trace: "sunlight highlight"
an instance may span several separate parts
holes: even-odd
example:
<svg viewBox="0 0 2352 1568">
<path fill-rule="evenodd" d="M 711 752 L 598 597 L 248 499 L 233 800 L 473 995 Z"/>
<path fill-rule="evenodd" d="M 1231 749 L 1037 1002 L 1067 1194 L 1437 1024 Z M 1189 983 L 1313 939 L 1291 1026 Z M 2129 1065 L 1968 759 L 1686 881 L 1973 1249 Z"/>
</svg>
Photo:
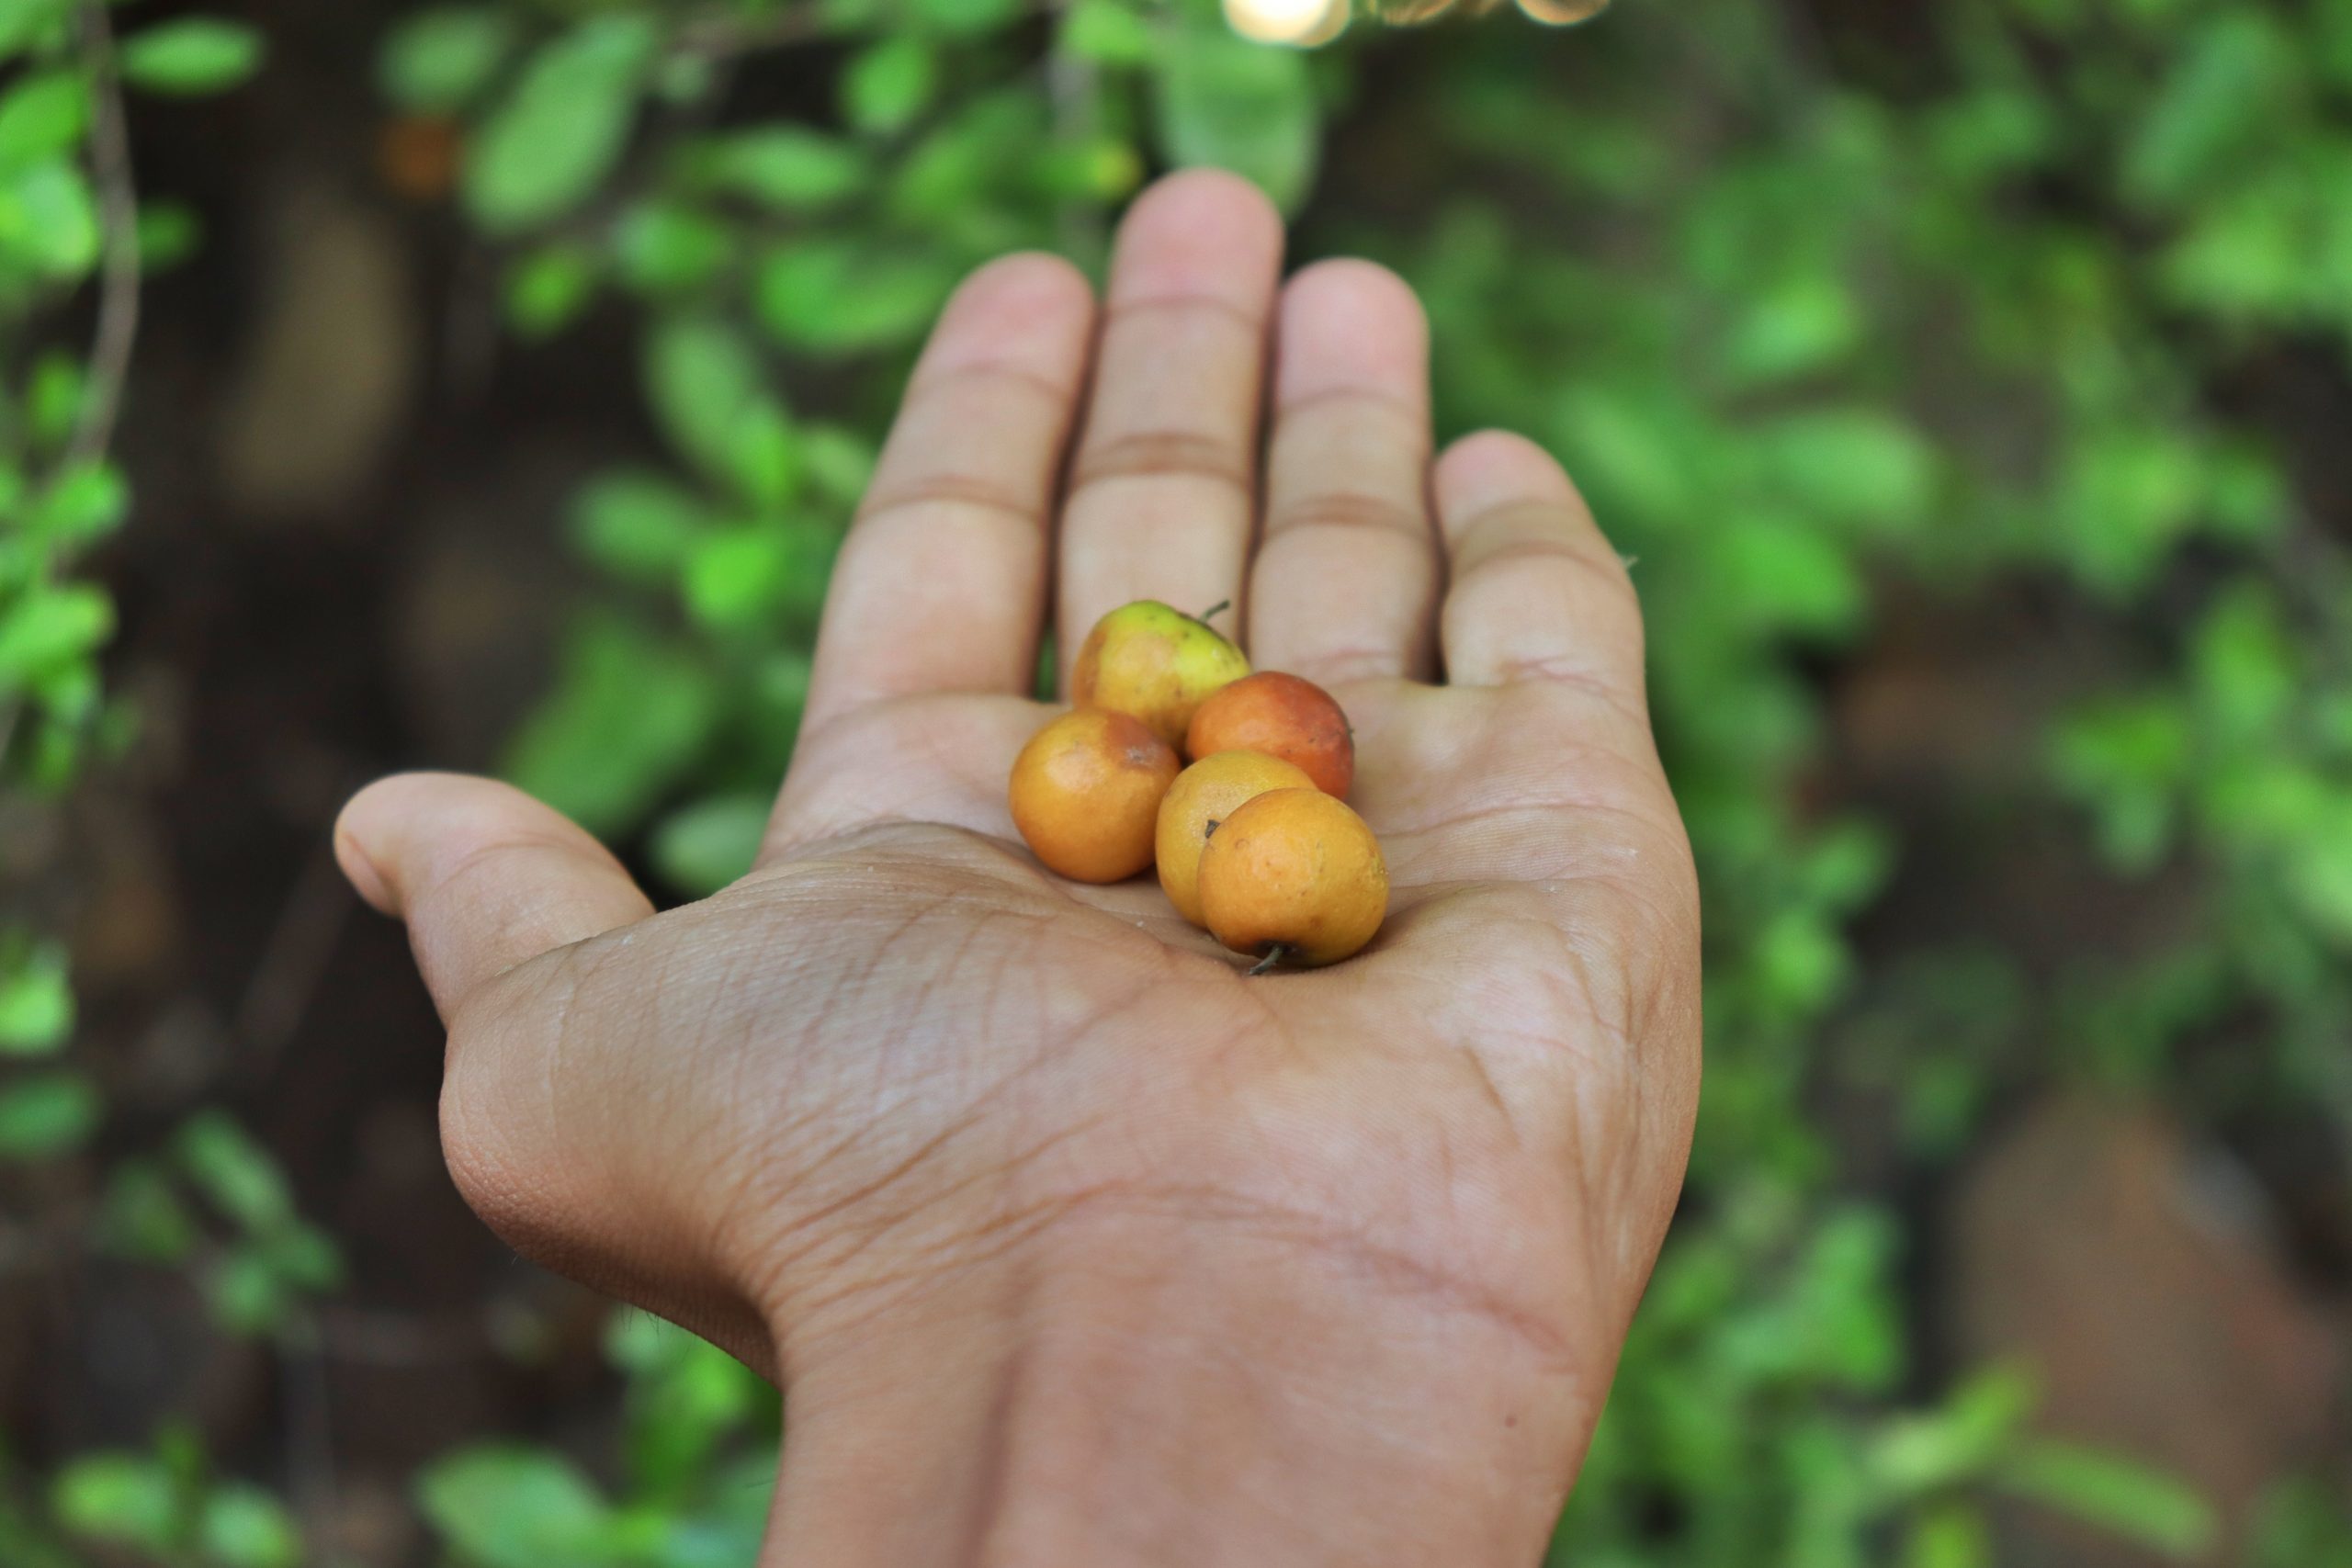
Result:
<svg viewBox="0 0 2352 1568">
<path fill-rule="evenodd" d="M 1329 41 L 1344 29 L 1349 15 L 1348 0 L 1223 0 L 1224 15 L 1236 32 L 1255 41 L 1310 48 Z"/>
<path fill-rule="evenodd" d="M 1590 20 L 1607 9 L 1610 0 L 1516 0 L 1520 9 L 1530 18 L 1543 25 L 1559 27 L 1572 26 Z"/>
</svg>

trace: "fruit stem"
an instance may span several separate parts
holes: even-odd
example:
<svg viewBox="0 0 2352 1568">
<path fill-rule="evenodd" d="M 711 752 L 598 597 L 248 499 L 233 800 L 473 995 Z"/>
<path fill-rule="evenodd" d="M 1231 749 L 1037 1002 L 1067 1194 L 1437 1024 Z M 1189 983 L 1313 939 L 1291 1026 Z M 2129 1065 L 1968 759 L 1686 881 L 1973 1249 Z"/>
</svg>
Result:
<svg viewBox="0 0 2352 1568">
<path fill-rule="evenodd" d="M 1277 942 L 1271 945 L 1264 956 L 1257 965 L 1247 972 L 1250 976 L 1264 976 L 1273 970 L 1288 957 L 1291 950 L 1288 944 Z"/>
<path fill-rule="evenodd" d="M 1232 607 L 1232 601 L 1228 599 L 1219 602 L 1195 617 L 1197 621 L 1204 625 L 1216 615 Z"/>
</svg>

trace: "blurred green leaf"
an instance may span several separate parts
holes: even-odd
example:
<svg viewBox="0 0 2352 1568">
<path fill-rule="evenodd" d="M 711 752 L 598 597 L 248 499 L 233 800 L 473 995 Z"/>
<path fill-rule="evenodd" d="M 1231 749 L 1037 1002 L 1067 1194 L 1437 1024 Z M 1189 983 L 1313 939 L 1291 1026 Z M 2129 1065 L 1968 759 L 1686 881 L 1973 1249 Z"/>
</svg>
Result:
<svg viewBox="0 0 2352 1568">
<path fill-rule="evenodd" d="M 1569 436 L 1567 456 L 1587 485 L 1609 498 L 1616 506 L 1649 517 L 1679 517 L 1692 513 L 1702 479 L 1702 459 L 1695 456 L 1673 408 L 1663 400 L 1645 397 L 1634 389 L 1583 385 L 1570 390 L 1566 396 L 1563 424 Z"/>
<path fill-rule="evenodd" d="M 682 455 L 758 505 L 774 507 L 790 499 L 797 476 L 793 434 L 782 402 L 771 391 L 764 366 L 741 333 L 713 318 L 689 314 L 660 321 L 650 333 L 645 347 L 645 376 L 649 397 L 666 434 Z"/>
<path fill-rule="evenodd" d="M 1063 10 L 1058 47 L 1072 57 L 1108 66 L 1135 67 L 1150 63 L 1158 40 L 1153 26 L 1123 0 L 1076 0 Z"/>
<path fill-rule="evenodd" d="M 0 1161 L 28 1162 L 59 1157 L 79 1148 L 96 1128 L 104 1107 L 96 1087 L 81 1075 L 60 1072 L 14 1078 L 0 1086 Z"/>
<path fill-rule="evenodd" d="M 875 254 L 848 242 L 813 239 L 778 247 L 763 263 L 755 288 L 762 321 L 779 340 L 797 348 L 830 354 L 858 353 L 910 343 L 919 337 L 955 285 L 953 273 L 932 261 L 902 253 Z"/>
<path fill-rule="evenodd" d="M 38 502 L 32 525 L 43 536 L 67 545 L 81 546 L 114 531 L 127 519 L 130 502 L 129 484 L 119 468 L 102 462 L 75 463 L 61 471 Z"/>
<path fill-rule="evenodd" d="M 379 58 L 379 75 L 382 90 L 392 102 L 413 112 L 445 115 L 469 107 L 486 93 L 515 48 L 518 31 L 514 13 L 492 6 L 451 6 L 429 8 L 401 18 L 387 39 Z"/>
<path fill-rule="evenodd" d="M 571 324 L 593 300 L 599 282 L 598 257 L 586 246 L 559 243 L 537 248 L 520 259 L 507 276 L 504 299 L 505 314 L 511 327 L 526 339 L 548 338 Z"/>
<path fill-rule="evenodd" d="M 60 446 L 77 430 L 85 416 L 88 402 L 88 374 L 78 357 L 62 351 L 43 355 L 35 366 L 24 396 L 27 430 L 43 446 Z"/>
<path fill-rule="evenodd" d="M 1922 524 L 1930 502 L 1935 457 L 1917 432 L 1890 412 L 1863 408 L 1819 409 L 1788 415 L 1764 427 L 1758 434 L 1763 476 L 1780 497 L 1815 519 L 1885 526 Z"/>
<path fill-rule="evenodd" d="M 2272 20 L 2257 11 L 2240 8 L 2213 11 L 2176 56 L 2165 85 L 2137 129 L 2123 166 L 2123 186 L 2143 202 L 2176 202 L 2205 180 L 2226 173 L 2250 140 L 2277 120 L 2291 73 L 2288 48 Z"/>
<path fill-rule="evenodd" d="M 707 189 L 741 196 L 778 211 L 798 213 L 818 211 L 838 205 L 864 188 L 873 175 L 866 158 L 854 144 L 800 126 L 780 124 L 745 130 L 703 141 L 691 150 L 685 161 L 693 177 Z"/>
<path fill-rule="evenodd" d="M 1902 1568 L 1996 1568 L 1992 1532 L 1979 1508 L 1954 1502 L 1928 1509 L 1914 1523 L 1905 1544 Z"/>
<path fill-rule="evenodd" d="M 2189 675 L 2220 735 L 2238 746 L 2286 721 L 2304 684 L 2295 648 L 2274 599 L 2260 586 L 2247 582 L 2218 600 L 2197 626 L 2189 652 Z"/>
<path fill-rule="evenodd" d="M 197 1219 L 180 1197 L 169 1177 L 156 1166 L 145 1161 L 128 1161 L 115 1168 L 93 1232 L 101 1246 L 119 1255 L 148 1263 L 173 1264 L 187 1258 L 201 1237 Z"/>
<path fill-rule="evenodd" d="M 572 513 L 572 537 L 583 555 L 619 581 L 651 586 L 672 581 L 696 542 L 714 528 L 716 520 L 699 497 L 665 477 L 639 470 L 618 470 L 598 478 L 576 497 Z"/>
<path fill-rule="evenodd" d="M 101 1452 L 77 1458 L 59 1472 L 51 1487 L 51 1507 L 61 1528 L 74 1535 L 165 1554 L 176 1547 L 180 1528 L 181 1498 L 171 1473 L 158 1461 L 143 1455 Z"/>
<path fill-rule="evenodd" d="M 2063 789 L 2094 807 L 2102 853 L 2121 870 L 2143 873 L 2154 868 L 2169 848 L 2177 812 L 2175 790 L 2186 775 L 2193 756 L 2195 735 L 2186 707 L 2165 696 L 2112 697 L 2062 722 L 2052 737 L 2052 769 Z"/>
<path fill-rule="evenodd" d="M 119 69 L 126 83 L 150 92 L 175 96 L 207 96 L 238 86 L 260 68 L 266 51 L 260 32 L 245 25 L 216 17 L 185 17 L 155 24 L 123 40 L 119 51 Z"/>
<path fill-rule="evenodd" d="M 1973 1482 L 2010 1450 L 2034 1406 L 2034 1393 L 2030 1381 L 2015 1369 L 1996 1368 L 1976 1374 L 1961 1386 L 1940 1409 L 1906 1416 L 1888 1423 L 1878 1434 L 1869 1456 L 1877 1482 L 1900 1496 L 1924 1494 Z"/>
<path fill-rule="evenodd" d="M 1801 272 L 1766 290 L 1742 308 L 1721 349 L 1724 371 L 1736 386 L 1758 386 L 1811 375 L 1834 366 L 1860 345 L 1863 321 L 1849 291 L 1834 276 Z"/>
<path fill-rule="evenodd" d="M 261 1489 L 238 1483 L 217 1488 L 205 1501 L 198 1521 L 197 1542 L 208 1563 L 223 1568 L 297 1568 L 302 1559 L 301 1536 L 285 1507 Z"/>
<path fill-rule="evenodd" d="M 78 70 L 47 72 L 19 80 L 0 97 L 0 172 L 12 171 L 76 150 L 90 121 L 91 95 L 87 77 Z"/>
<path fill-rule="evenodd" d="M 2052 157 L 2060 138 L 2052 101 L 2017 85 L 1986 83 L 1963 96 L 1931 108 L 1928 117 L 1928 134 L 1934 162 L 1962 187 L 2034 168 Z"/>
<path fill-rule="evenodd" d="M 177 1162 L 192 1184 L 223 1214 L 251 1232 L 266 1232 L 292 1221 L 295 1212 L 291 1192 L 276 1160 L 223 1111 L 203 1111 L 182 1126 L 173 1144 Z"/>
<path fill-rule="evenodd" d="M 39 44 L 47 39 L 61 35 L 73 0 L 0 0 L 0 56 Z"/>
<path fill-rule="evenodd" d="M 2352 1563 L 2352 1500 L 2339 1496 L 2325 1482 L 2312 1475 L 2295 1475 L 2272 1483 L 2262 1497 L 2252 1526 L 2246 1555 L 2247 1568 L 2342 1568 Z"/>
<path fill-rule="evenodd" d="M 2194 209 L 2183 231 L 2162 257 L 2156 278 L 2165 293 L 2183 305 L 2216 313 L 2226 320 L 2299 321 L 2306 315 L 2313 297 L 2312 257 L 2321 240 L 2314 229 L 2320 193 L 2308 180 L 2240 179 Z"/>
<path fill-rule="evenodd" d="M 770 529 L 740 527 L 715 534 L 698 542 L 687 561 L 683 584 L 684 598 L 691 615 L 703 625 L 718 631 L 748 631 L 772 619 L 779 611 L 795 580 L 796 557 L 787 538 Z"/>
<path fill-rule="evenodd" d="M 914 122 L 930 105 L 938 88 L 939 61 L 930 46 L 918 37 L 902 33 L 870 47 L 852 61 L 842 80 L 842 108 L 848 122 L 857 130 L 876 135 L 900 131 Z"/>
<path fill-rule="evenodd" d="M 1156 101 L 1159 140 L 1175 164 L 1217 166 L 1241 175 L 1260 186 L 1287 213 L 1303 204 L 1313 181 L 1319 152 L 1318 119 L 1305 56 L 1297 51 L 1250 43 L 1213 24 L 1180 28 L 1163 47 Z"/>
<path fill-rule="evenodd" d="M 2312 18 L 2317 36 L 2313 53 L 2324 76 L 2340 89 L 2352 90 L 2352 0 L 2317 0 L 2312 8 Z"/>
<path fill-rule="evenodd" d="M 2339 947 L 2352 948 L 2352 792 L 2346 792 L 2324 803 L 2296 844 L 2286 872 L 2289 889 L 2309 919 Z"/>
<path fill-rule="evenodd" d="M 297 1224 L 276 1232 L 259 1244 L 272 1269 L 289 1284 L 309 1291 L 330 1291 L 342 1283 L 345 1272 L 340 1250 L 327 1232 L 308 1224 Z"/>
<path fill-rule="evenodd" d="M 2118 595 L 2138 586 L 2155 570 L 2165 550 L 2190 529 L 2196 519 L 2199 488 L 2197 455 L 2170 430 L 2117 429 L 2087 434 L 2070 455 L 2059 482 L 2057 503 L 2062 544 L 2084 581 L 2099 592 Z"/>
<path fill-rule="evenodd" d="M 598 617 L 583 623 L 567 640 L 554 689 L 514 740 L 503 771 L 511 780 L 594 831 L 628 825 L 673 785 L 700 751 L 719 714 L 712 677 L 688 655 L 622 621 Z"/>
<path fill-rule="evenodd" d="M 2047 1438 L 2035 1438 L 2018 1447 L 1996 1471 L 1996 1478 L 2004 1490 L 2047 1505 L 2173 1559 L 2187 1562 L 2204 1556 L 2216 1537 L 2218 1522 L 2212 1507 L 2183 1482 L 2154 1469 L 2114 1454 Z"/>
<path fill-rule="evenodd" d="M 74 582 L 56 585 L 0 608 L 0 691 L 65 660 L 85 656 L 103 644 L 113 634 L 114 613 L 111 600 L 96 585 Z"/>
<path fill-rule="evenodd" d="M 613 1510 L 590 1481 L 567 1461 L 552 1453 L 509 1445 L 483 1445 L 462 1450 L 432 1463 L 418 1480 L 418 1503 L 429 1522 L 463 1560 L 478 1568 L 545 1568 L 557 1563 L 589 1568 L 616 1561 Z"/>
<path fill-rule="evenodd" d="M 774 801 L 763 795 L 733 794 L 709 797 L 670 815 L 655 829 L 650 851 L 654 867 L 666 883 L 689 897 L 703 898 L 730 885 L 750 869 L 763 835 Z"/>
<path fill-rule="evenodd" d="M 1776 517 L 1752 516 L 1726 522 L 1713 549 L 1719 612 L 1728 620 L 1760 633 L 1830 637 L 1845 636 L 1859 625 L 1867 603 L 1867 592 L 1850 558 L 1822 535 Z"/>
<path fill-rule="evenodd" d="M 83 172 L 63 159 L 49 159 L 0 176 L 0 252 L 37 274 L 53 280 L 76 280 L 89 273 L 100 255 L 102 234 L 94 195 Z"/>
<path fill-rule="evenodd" d="M 268 1337 L 285 1326 L 293 1298 L 289 1284 L 259 1251 L 248 1245 L 233 1247 L 214 1265 L 205 1280 L 205 1292 L 214 1321 L 230 1334 L 250 1337 Z"/>
<path fill-rule="evenodd" d="M 910 13 L 928 26 L 948 35 L 974 36 L 993 32 L 1022 17 L 1027 0 L 908 0 Z"/>
<path fill-rule="evenodd" d="M 58 942 L 14 944 L 0 942 L 0 1057 L 51 1055 L 64 1045 L 74 1028 L 75 1011 L 65 949 Z"/>
<path fill-rule="evenodd" d="M 468 208 L 486 231 L 503 237 L 538 228 L 570 213 L 590 197 L 616 165 L 626 150 L 658 41 L 654 23 L 646 16 L 613 15 L 582 21 L 533 53 L 514 87 L 484 123 L 470 148 L 462 183 Z"/>
<path fill-rule="evenodd" d="M 200 246 L 204 231 L 200 218 L 191 208 L 177 202 L 151 198 L 141 202 L 137 225 L 138 246 L 142 274 L 152 276 L 164 272 L 191 257 Z"/>
<path fill-rule="evenodd" d="M 735 231 L 731 226 L 682 203 L 652 200 L 633 206 L 623 217 L 616 232 L 614 249 L 621 276 L 634 289 L 656 295 L 690 291 L 709 284 L 729 265 L 736 252 Z"/>
<path fill-rule="evenodd" d="M 857 431 L 837 424 L 813 423 L 801 427 L 800 435 L 802 454 L 811 488 L 831 503 L 844 510 L 854 508 L 861 502 L 872 479 L 877 454 L 871 441 Z"/>
</svg>

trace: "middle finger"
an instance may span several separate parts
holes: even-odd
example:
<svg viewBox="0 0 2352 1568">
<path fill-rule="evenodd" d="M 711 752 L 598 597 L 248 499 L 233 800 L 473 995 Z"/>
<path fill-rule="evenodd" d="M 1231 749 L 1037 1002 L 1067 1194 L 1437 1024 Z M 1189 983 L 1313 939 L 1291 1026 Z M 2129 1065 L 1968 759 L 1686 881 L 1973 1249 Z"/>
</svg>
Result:
<svg viewBox="0 0 2352 1568">
<path fill-rule="evenodd" d="M 1280 219 L 1262 193 L 1237 176 L 1201 169 L 1169 177 L 1137 200 L 1123 225 L 1110 278 L 1093 393 L 1072 472 L 1060 540 L 1059 644 L 1064 680 L 1077 650 L 1099 616 L 1137 598 L 1161 599 L 1190 614 L 1239 596 L 1254 525 L 1261 410 L 1269 327 L 1284 242 Z"/>
</svg>

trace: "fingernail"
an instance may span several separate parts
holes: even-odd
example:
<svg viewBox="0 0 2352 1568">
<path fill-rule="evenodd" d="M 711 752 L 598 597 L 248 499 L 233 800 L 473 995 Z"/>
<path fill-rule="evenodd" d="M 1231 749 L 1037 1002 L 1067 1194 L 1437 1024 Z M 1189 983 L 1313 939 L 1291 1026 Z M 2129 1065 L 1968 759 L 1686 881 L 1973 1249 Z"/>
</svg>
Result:
<svg viewBox="0 0 2352 1568">
<path fill-rule="evenodd" d="M 339 865 L 358 896 L 379 912 L 396 917 L 399 911 L 388 881 L 355 834 L 338 825 L 334 834 L 334 846 Z"/>
</svg>

